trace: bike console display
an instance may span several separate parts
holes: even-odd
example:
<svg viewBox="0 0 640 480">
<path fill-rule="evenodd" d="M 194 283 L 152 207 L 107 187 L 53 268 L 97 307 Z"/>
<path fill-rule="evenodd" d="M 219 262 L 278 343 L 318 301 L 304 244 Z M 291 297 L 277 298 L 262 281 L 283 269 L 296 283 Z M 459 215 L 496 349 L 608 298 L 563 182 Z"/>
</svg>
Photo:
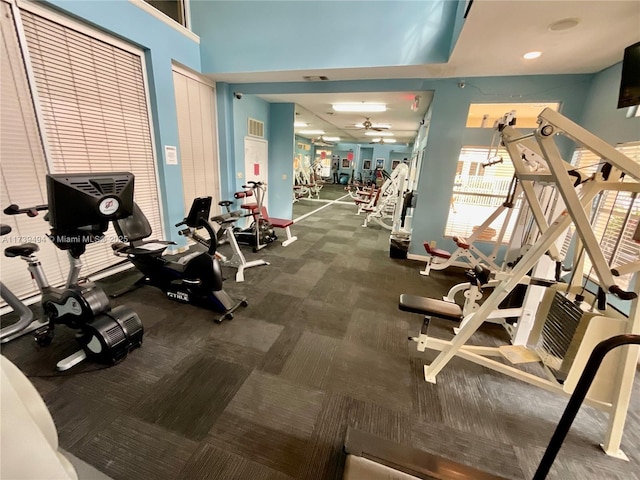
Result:
<svg viewBox="0 0 640 480">
<path fill-rule="evenodd" d="M 84 246 L 100 239 L 108 227 L 109 221 L 129 217 L 133 211 L 134 175 L 127 172 L 104 172 L 96 173 L 51 174 L 46 176 L 49 209 L 48 218 L 52 230 L 51 239 L 58 247 L 64 250 L 84 250 Z"/>
</svg>

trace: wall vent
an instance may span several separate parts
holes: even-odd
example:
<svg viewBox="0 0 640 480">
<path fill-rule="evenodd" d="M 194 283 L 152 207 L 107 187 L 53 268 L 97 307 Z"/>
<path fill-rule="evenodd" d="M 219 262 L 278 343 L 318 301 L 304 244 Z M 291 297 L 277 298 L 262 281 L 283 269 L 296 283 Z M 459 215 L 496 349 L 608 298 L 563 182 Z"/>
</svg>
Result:
<svg viewBox="0 0 640 480">
<path fill-rule="evenodd" d="M 257 137 L 264 138 L 264 122 L 252 118 L 248 118 L 248 135 Z"/>
<path fill-rule="evenodd" d="M 326 76 L 303 76 L 303 79 L 306 81 L 311 81 L 309 82 L 318 81 L 327 81 L 330 79 Z"/>
</svg>

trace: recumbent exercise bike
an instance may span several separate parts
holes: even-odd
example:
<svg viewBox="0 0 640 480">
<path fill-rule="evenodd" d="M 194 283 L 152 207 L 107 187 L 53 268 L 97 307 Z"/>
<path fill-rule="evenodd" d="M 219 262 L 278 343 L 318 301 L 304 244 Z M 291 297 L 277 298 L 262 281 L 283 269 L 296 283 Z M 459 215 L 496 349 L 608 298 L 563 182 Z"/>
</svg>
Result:
<svg viewBox="0 0 640 480">
<path fill-rule="evenodd" d="M 133 203 L 133 174 L 126 172 L 82 174 L 50 174 L 46 176 L 48 204 L 24 209 L 12 204 L 3 213 L 10 215 L 26 214 L 31 217 L 36 217 L 39 210 L 49 210 L 45 218 L 50 223 L 51 231 L 48 237 L 57 248 L 68 251 L 70 268 L 64 288 L 57 288 L 50 286 L 40 262 L 35 254 L 40 249 L 36 243 L 27 243 L 5 248 L 6 257 L 19 257 L 26 261 L 31 274 L 42 294 L 41 306 L 46 320 L 35 332 L 35 340 L 41 346 L 48 346 L 54 338 L 54 328 L 58 323 L 77 330 L 76 338 L 82 349 L 57 363 L 57 370 L 67 370 L 87 358 L 102 364 L 115 364 L 142 343 L 143 327 L 139 317 L 130 307 L 119 306 L 112 309 L 106 293 L 92 281 L 80 280 L 79 276 L 82 265 L 80 258 L 88 244 L 103 240 L 109 221 L 130 215 Z M 2 284 L 2 297 L 21 316 L 17 324 L 26 329 L 31 322 L 25 311 L 27 307 Z M 12 338 L 24 332 L 15 326 L 12 330 Z"/>
<path fill-rule="evenodd" d="M 167 247 L 175 243 L 170 241 L 146 240 L 153 232 L 146 216 L 134 202 L 132 215 L 114 222 L 116 232 L 123 238 L 128 238 L 129 244 L 120 242 L 112 245 L 115 254 L 129 259 L 144 276 L 136 282 L 135 286 L 150 285 L 161 289 L 168 298 L 178 302 L 191 304 L 223 313 L 223 315 L 215 320 L 218 324 L 225 319 L 232 319 L 234 311 L 241 306 L 245 307 L 249 304 L 245 298 L 234 299 L 223 290 L 223 279 L 220 263 L 214 256 L 217 248 L 216 233 L 208 221 L 212 201 L 212 197 L 199 197 L 194 200 L 188 215 L 176 227 L 186 226 L 179 233 L 205 246 L 208 251 L 189 254 L 176 261 L 165 259 L 163 254 Z M 208 238 L 199 234 L 200 228 L 207 232 Z"/>
</svg>

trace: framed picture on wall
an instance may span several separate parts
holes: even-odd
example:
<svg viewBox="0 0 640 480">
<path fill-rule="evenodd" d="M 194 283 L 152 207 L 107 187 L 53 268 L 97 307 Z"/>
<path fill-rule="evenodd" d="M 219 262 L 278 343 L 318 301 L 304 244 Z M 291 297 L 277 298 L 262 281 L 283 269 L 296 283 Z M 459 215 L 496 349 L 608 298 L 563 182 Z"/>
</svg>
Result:
<svg viewBox="0 0 640 480">
<path fill-rule="evenodd" d="M 392 163 L 392 170 L 393 170 L 399 165 L 400 161 L 398 160 L 393 160 Z"/>
<path fill-rule="evenodd" d="M 363 169 L 366 170 L 370 170 L 371 168 L 371 160 L 369 159 L 367 159 L 363 161 Z"/>
<path fill-rule="evenodd" d="M 347 158 L 343 158 L 342 161 L 342 168 L 349 168 L 350 166 L 350 162 Z"/>
<path fill-rule="evenodd" d="M 385 159 L 383 158 L 376 158 L 376 166 L 377 168 L 381 168 L 384 167 L 384 163 Z"/>
</svg>

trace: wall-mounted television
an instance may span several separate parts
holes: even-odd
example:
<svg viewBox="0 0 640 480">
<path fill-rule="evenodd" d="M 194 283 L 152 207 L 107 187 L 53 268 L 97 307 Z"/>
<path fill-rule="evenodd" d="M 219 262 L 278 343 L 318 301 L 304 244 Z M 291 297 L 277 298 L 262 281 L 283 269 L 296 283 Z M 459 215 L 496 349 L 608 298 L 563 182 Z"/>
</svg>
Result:
<svg viewBox="0 0 640 480">
<path fill-rule="evenodd" d="M 622 66 L 622 71 L 619 95 L 618 104 L 617 108 L 622 108 L 636 105 L 640 105 L 640 42 L 625 48 Z"/>
</svg>

